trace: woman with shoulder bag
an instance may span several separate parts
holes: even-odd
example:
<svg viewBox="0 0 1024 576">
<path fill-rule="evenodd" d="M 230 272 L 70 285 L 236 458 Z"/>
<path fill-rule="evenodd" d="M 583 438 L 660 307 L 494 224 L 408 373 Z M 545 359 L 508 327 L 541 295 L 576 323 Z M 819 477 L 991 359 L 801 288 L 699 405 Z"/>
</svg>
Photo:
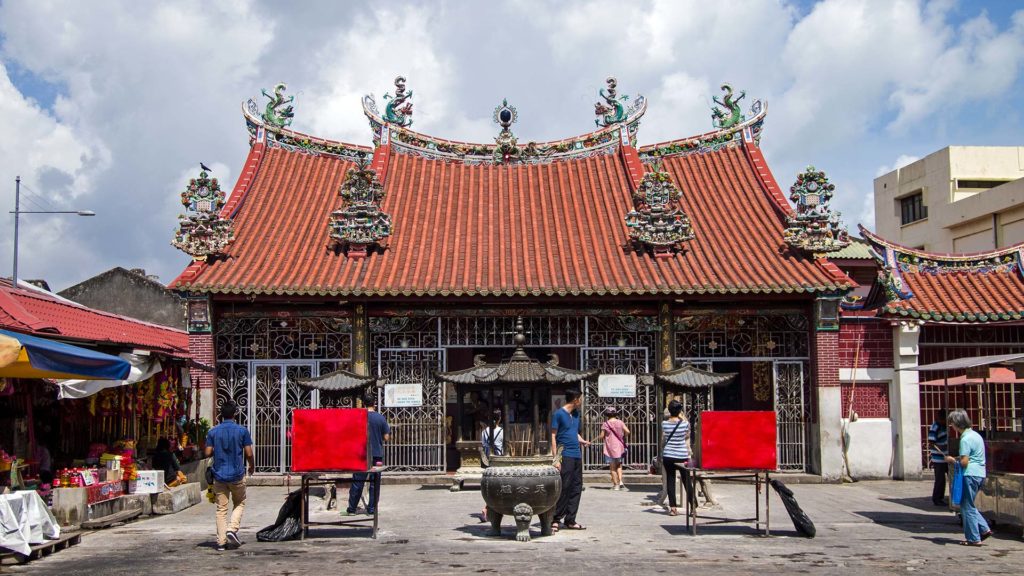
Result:
<svg viewBox="0 0 1024 576">
<path fill-rule="evenodd" d="M 502 414 L 500 410 L 496 409 L 491 412 L 489 425 L 483 431 L 481 435 L 481 446 L 484 458 L 482 463 L 486 468 L 489 457 L 502 455 L 504 446 L 503 429 L 500 425 L 501 424 Z M 481 513 L 481 522 L 487 522 L 487 507 L 485 505 Z"/>
<path fill-rule="evenodd" d="M 604 412 L 605 419 L 597 442 L 603 442 L 604 446 L 603 451 L 606 463 L 608 463 L 612 485 L 612 490 L 627 490 L 622 481 L 622 466 L 628 449 L 625 439 L 630 433 L 629 428 L 618 417 L 618 408 L 609 405 Z"/>
<path fill-rule="evenodd" d="M 666 480 L 666 487 L 670 508 L 669 515 L 674 516 L 678 515 L 675 478 L 677 470 L 676 466 L 686 464 L 689 459 L 689 425 L 682 413 L 683 406 L 679 401 L 673 400 L 668 404 L 669 416 L 662 424 L 662 432 L 665 439 L 662 450 L 661 459 L 662 466 Z"/>
</svg>

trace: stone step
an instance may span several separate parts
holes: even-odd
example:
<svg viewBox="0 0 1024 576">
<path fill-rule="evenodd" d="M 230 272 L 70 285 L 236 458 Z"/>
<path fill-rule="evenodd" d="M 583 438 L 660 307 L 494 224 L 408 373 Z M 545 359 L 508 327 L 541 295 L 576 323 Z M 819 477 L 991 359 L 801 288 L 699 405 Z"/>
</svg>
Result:
<svg viewBox="0 0 1024 576">
<path fill-rule="evenodd" d="M 201 501 L 202 493 L 199 482 L 191 482 L 170 489 L 155 495 L 155 499 L 153 503 L 153 514 L 171 514 L 176 513 L 195 505 Z"/>
<path fill-rule="evenodd" d="M 88 520 L 82 523 L 81 529 L 101 529 L 106 528 L 118 523 L 122 523 L 134 519 L 142 514 L 143 510 L 140 508 L 130 508 L 105 516 Z"/>
</svg>

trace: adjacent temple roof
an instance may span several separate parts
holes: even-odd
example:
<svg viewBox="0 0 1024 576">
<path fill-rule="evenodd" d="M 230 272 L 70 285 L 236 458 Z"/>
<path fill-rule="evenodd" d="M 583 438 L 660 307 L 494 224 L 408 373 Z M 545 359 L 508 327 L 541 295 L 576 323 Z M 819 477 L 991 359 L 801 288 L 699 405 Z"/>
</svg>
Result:
<svg viewBox="0 0 1024 576">
<path fill-rule="evenodd" d="M 253 144 L 241 175 L 220 215 L 232 219 L 234 238 L 221 255 L 192 263 L 170 286 L 196 292 L 257 295 L 417 296 L 662 295 L 824 293 L 843 292 L 855 283 L 822 256 L 787 246 L 782 233 L 793 211 L 765 163 L 758 144 L 766 108 L 757 103 L 751 118 L 703 135 L 637 149 L 636 134 L 647 103 L 640 96 L 627 107 L 610 106 L 599 130 L 553 143 L 518 143 L 510 128 L 517 112 L 507 102 L 494 113 L 502 131 L 494 144 L 456 143 L 411 131 L 411 108 L 394 108 L 395 98 L 382 115 L 372 98 L 363 101 L 376 144 L 372 149 L 307 136 L 268 121 L 253 105 L 243 109 Z M 623 217 L 637 206 L 637 191 L 645 174 L 656 168 L 667 173 L 680 194 L 677 207 L 688 216 L 694 236 L 664 258 L 636 249 Z M 382 190 L 379 212 L 390 218 L 377 229 L 379 244 L 357 257 L 334 244 L 328 224 L 340 203 L 339 190 L 361 157 L 368 159 Z M 611 105 L 618 96 L 602 94 Z M 401 101 L 409 97 L 402 82 Z"/>
<path fill-rule="evenodd" d="M 89 308 L 40 289 L 28 287 L 22 281 L 16 290 L 9 280 L 0 280 L 0 328 L 22 333 L 63 340 L 150 350 L 181 358 L 188 358 L 189 341 L 187 333 L 181 330 L 154 324 Z"/>
<path fill-rule="evenodd" d="M 955 255 L 925 252 L 904 247 L 883 239 L 861 227 L 861 233 L 871 244 L 881 268 L 879 278 L 865 302 L 865 307 L 877 307 L 879 316 L 914 318 L 927 321 L 953 323 L 974 323 L 1024 320 L 1024 243 L 994 251 Z"/>
</svg>

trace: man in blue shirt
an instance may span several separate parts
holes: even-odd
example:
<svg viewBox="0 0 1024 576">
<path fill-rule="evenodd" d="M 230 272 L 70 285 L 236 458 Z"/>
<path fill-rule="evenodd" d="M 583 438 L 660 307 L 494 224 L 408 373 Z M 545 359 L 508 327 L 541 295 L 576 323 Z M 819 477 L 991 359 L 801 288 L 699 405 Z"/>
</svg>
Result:
<svg viewBox="0 0 1024 576">
<path fill-rule="evenodd" d="M 580 423 L 579 411 L 582 405 L 582 394 L 577 390 L 566 390 L 565 395 L 565 404 L 553 414 L 551 425 L 551 440 L 552 454 L 556 459 L 555 465 L 560 471 L 562 489 L 555 510 L 553 528 L 563 527 L 567 529 L 582 530 L 586 527 L 577 522 L 576 518 L 583 486 L 583 469 L 581 445 L 590 446 L 590 442 L 583 439 L 579 433 Z M 559 463 L 558 456 L 559 448 L 561 452 L 561 458 Z"/>
<path fill-rule="evenodd" d="M 217 550 L 224 551 L 229 543 L 233 548 L 243 544 L 238 534 L 246 500 L 245 463 L 247 461 L 250 476 L 254 471 L 253 441 L 248 430 L 234 421 L 238 406 L 230 400 L 223 404 L 220 411 L 221 423 L 210 430 L 206 438 L 205 457 L 212 457 L 213 490 L 216 500 Z M 228 526 L 228 511 L 229 497 L 234 505 Z"/>
<path fill-rule="evenodd" d="M 383 443 L 390 440 L 390 428 L 385 418 L 376 411 L 377 401 L 376 396 L 371 393 L 363 402 L 368 411 L 368 424 L 369 447 L 371 454 L 371 459 L 375 467 L 383 465 Z M 364 472 L 353 475 L 353 481 L 350 487 L 349 500 L 345 515 L 351 515 L 356 513 L 359 502 L 367 476 Z M 369 501 L 366 508 L 366 513 L 372 515 L 376 513 L 377 506 L 379 499 L 380 473 L 370 473 Z"/>
<path fill-rule="evenodd" d="M 945 506 L 946 477 L 948 470 L 948 464 L 945 459 L 948 452 L 948 427 L 946 423 L 947 417 L 945 409 L 938 409 L 934 423 L 929 427 L 928 440 L 930 447 L 930 460 L 934 475 L 934 483 L 932 497 L 932 502 L 937 506 Z"/>
</svg>

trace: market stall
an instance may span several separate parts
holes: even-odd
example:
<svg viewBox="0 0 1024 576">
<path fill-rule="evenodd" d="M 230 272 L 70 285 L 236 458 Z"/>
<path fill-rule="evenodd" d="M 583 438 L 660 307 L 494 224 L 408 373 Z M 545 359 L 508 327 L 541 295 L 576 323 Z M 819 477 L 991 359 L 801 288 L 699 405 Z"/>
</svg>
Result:
<svg viewBox="0 0 1024 576">
<path fill-rule="evenodd" d="M 985 438 L 987 471 L 987 479 L 975 505 L 995 525 L 1012 526 L 1024 532 L 1024 427 L 1022 423 L 1022 412 L 1024 405 L 1024 353 L 962 358 L 904 369 L 907 370 L 942 373 L 942 378 L 921 383 L 922 386 L 942 384 L 944 391 L 944 409 L 963 408 L 970 415 L 977 431 Z M 950 433 L 950 454 L 954 455 L 958 443 Z M 1006 394 L 1010 398 L 998 398 Z"/>
</svg>

